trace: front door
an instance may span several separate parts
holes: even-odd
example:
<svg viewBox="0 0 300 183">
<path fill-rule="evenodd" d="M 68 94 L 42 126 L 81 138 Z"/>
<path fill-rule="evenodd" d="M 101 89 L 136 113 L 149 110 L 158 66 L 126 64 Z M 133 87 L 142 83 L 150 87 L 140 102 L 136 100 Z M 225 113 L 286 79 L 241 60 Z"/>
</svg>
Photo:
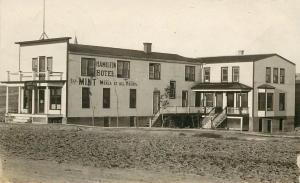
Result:
<svg viewBox="0 0 300 183">
<path fill-rule="evenodd" d="M 222 112 L 223 106 L 223 93 L 216 93 L 216 111 L 217 113 Z"/>
<path fill-rule="evenodd" d="M 188 91 L 182 91 L 182 107 L 187 107 L 188 105 Z"/>
<path fill-rule="evenodd" d="M 23 108 L 26 109 L 27 109 L 27 113 L 30 114 L 32 113 L 32 90 L 26 89 L 24 89 L 23 102 Z"/>
<path fill-rule="evenodd" d="M 160 109 L 160 92 L 158 91 L 154 91 L 153 94 L 153 113 L 156 114 Z"/>
<path fill-rule="evenodd" d="M 272 120 L 269 120 L 268 118 L 267 123 L 267 132 L 270 133 L 271 132 Z"/>
<path fill-rule="evenodd" d="M 45 90 L 43 89 L 39 89 L 38 92 L 38 113 L 44 113 L 44 104 L 45 100 L 44 102 L 45 96 Z"/>
</svg>

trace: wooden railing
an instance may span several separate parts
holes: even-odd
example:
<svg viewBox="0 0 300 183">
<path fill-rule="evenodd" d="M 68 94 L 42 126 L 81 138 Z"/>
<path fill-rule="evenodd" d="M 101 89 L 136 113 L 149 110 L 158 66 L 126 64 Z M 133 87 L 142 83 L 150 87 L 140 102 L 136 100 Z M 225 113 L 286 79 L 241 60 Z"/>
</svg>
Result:
<svg viewBox="0 0 300 183">
<path fill-rule="evenodd" d="M 27 81 L 44 80 L 62 80 L 63 76 L 63 72 L 52 72 L 48 71 L 44 72 L 23 72 L 21 71 L 13 73 L 9 71 L 7 71 L 7 81 Z"/>
<path fill-rule="evenodd" d="M 249 114 L 249 111 L 247 107 L 227 107 L 227 114 L 233 114 L 238 115 Z"/>
</svg>

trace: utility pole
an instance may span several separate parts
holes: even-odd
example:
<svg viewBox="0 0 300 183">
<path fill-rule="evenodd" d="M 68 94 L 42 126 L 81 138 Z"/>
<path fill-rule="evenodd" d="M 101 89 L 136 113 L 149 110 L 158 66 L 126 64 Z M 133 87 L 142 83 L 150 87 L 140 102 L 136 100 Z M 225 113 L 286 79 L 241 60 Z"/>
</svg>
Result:
<svg viewBox="0 0 300 183">
<path fill-rule="evenodd" d="M 45 10 L 46 12 L 45 4 L 45 0 L 43 0 L 43 31 L 41 37 L 40 35 L 40 39 L 46 39 L 44 38 L 48 39 L 48 37 L 45 31 Z"/>
</svg>

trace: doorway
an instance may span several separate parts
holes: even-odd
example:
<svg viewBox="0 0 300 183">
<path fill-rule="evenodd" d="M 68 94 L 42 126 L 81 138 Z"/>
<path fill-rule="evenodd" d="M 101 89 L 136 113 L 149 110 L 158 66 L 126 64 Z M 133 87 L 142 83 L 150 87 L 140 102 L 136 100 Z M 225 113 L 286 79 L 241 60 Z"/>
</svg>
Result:
<svg viewBox="0 0 300 183">
<path fill-rule="evenodd" d="M 160 109 L 160 91 L 154 91 L 153 94 L 153 113 L 156 114 Z"/>
<path fill-rule="evenodd" d="M 38 89 L 38 113 L 44 113 L 45 111 L 45 105 L 44 100 L 45 102 L 44 98 L 45 100 L 45 90 L 43 89 Z"/>
<path fill-rule="evenodd" d="M 259 118 L 259 132 L 262 132 L 262 118 Z"/>
<path fill-rule="evenodd" d="M 223 93 L 216 93 L 216 110 L 215 108 L 216 112 L 217 113 L 218 113 L 222 112 L 223 108 Z"/>
<path fill-rule="evenodd" d="M 270 133 L 271 133 L 272 120 L 269 120 L 268 118 L 267 123 L 267 132 Z"/>
</svg>

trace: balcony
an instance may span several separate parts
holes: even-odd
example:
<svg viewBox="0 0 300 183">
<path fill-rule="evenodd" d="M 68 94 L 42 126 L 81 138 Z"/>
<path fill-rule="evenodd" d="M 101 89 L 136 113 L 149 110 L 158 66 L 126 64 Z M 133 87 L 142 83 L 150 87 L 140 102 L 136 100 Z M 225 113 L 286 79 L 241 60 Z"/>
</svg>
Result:
<svg viewBox="0 0 300 183">
<path fill-rule="evenodd" d="M 206 114 L 210 112 L 213 108 L 214 107 L 201 107 L 189 106 L 185 107 L 179 106 L 167 106 L 167 107 L 163 109 L 163 107 L 160 111 L 161 114 L 182 114 L 197 113 Z"/>
<path fill-rule="evenodd" d="M 46 80 L 44 81 L 55 80 L 62 80 L 63 76 L 63 72 L 49 72 L 51 71 L 43 72 L 23 72 L 21 71 L 13 73 L 9 71 L 7 71 L 7 80 L 8 82 L 13 81 L 41 81 Z"/>
</svg>

